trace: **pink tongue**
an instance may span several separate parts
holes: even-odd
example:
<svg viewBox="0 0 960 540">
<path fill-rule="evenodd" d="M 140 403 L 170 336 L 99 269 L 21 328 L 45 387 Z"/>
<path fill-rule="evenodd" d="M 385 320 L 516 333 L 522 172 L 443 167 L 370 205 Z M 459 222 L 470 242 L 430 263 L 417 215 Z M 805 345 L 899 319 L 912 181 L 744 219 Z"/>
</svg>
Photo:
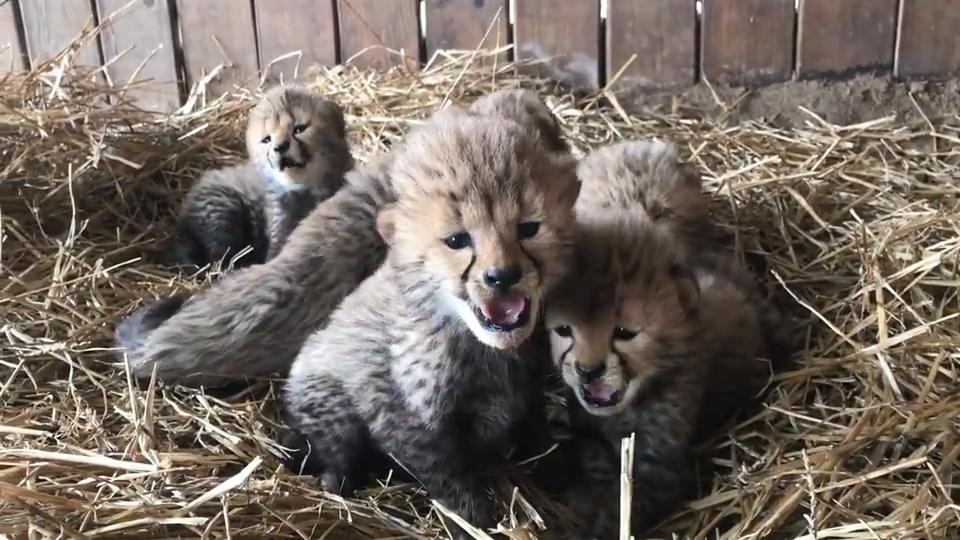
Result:
<svg viewBox="0 0 960 540">
<path fill-rule="evenodd" d="M 595 399 L 599 401 L 609 401 L 615 393 L 616 391 L 613 387 L 600 381 L 596 381 L 585 385 L 585 390 Z"/>
<path fill-rule="evenodd" d="M 526 306 L 526 300 L 524 296 L 519 294 L 512 294 L 486 303 L 481 306 L 481 312 L 487 319 L 498 325 L 507 325 L 516 323 Z"/>
</svg>

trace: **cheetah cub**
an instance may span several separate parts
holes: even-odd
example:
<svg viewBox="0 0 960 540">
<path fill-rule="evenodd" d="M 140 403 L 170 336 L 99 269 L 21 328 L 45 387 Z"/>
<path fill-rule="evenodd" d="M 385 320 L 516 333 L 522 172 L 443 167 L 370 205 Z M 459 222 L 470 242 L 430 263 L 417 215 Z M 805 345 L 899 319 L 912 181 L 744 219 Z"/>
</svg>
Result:
<svg viewBox="0 0 960 540">
<path fill-rule="evenodd" d="M 173 266 L 202 266 L 235 257 L 248 246 L 253 249 L 234 263 L 238 267 L 261 263 L 274 257 L 297 225 L 318 203 L 334 194 L 344 184 L 344 175 L 354 164 L 346 139 L 343 113 L 336 103 L 314 92 L 299 87 L 279 86 L 268 91 L 250 113 L 246 133 L 246 143 L 249 159 L 245 164 L 205 173 L 189 192 L 183 204 L 175 231 L 167 252 L 167 262 Z"/>
<path fill-rule="evenodd" d="M 639 533 L 665 517 L 687 494 L 693 483 L 693 446 L 696 436 L 728 419 L 734 410 L 754 397 L 765 387 L 771 375 L 771 361 L 781 361 L 786 347 L 779 313 L 763 299 L 749 276 L 722 247 L 712 244 L 710 223 L 698 179 L 678 165 L 676 149 L 668 143 L 633 141 L 601 149 L 585 159 L 578 169 L 583 185 L 576 207 L 578 226 L 574 262 L 571 272 L 550 297 L 544 320 L 550 332 L 552 357 L 568 389 L 568 408 L 583 466 L 585 486 L 596 503 L 581 520 L 585 529 L 577 534 L 615 537 L 619 468 L 619 447 L 622 437 L 637 433 L 634 467 L 633 528 Z"/>
<path fill-rule="evenodd" d="M 630 216 L 614 222 L 586 224 L 578 233 L 576 262 L 569 277 L 550 298 L 545 320 L 551 334 L 552 357 L 568 388 L 568 408 L 584 468 L 585 482 L 596 504 L 583 520 L 589 534 L 602 538 L 616 537 L 620 439 L 636 432 L 632 526 L 637 534 L 665 518 L 689 493 L 693 486 L 693 446 L 697 438 L 729 419 L 735 410 L 757 396 L 769 382 L 773 367 L 782 360 L 785 341 L 777 337 L 782 327 L 779 315 L 760 295 L 747 276 L 701 267 L 688 267 L 682 246 L 642 216 Z"/>
<path fill-rule="evenodd" d="M 385 264 L 341 303 L 326 328 L 310 336 L 293 365 L 284 391 L 286 415 L 292 428 L 307 438 L 324 487 L 334 491 L 363 479 L 365 459 L 373 453 L 391 457 L 423 484 L 431 495 L 477 527 L 492 526 L 495 514 L 481 475 L 514 443 L 523 447 L 525 435 L 546 423 L 544 408 L 531 406 L 540 392 L 531 362 L 517 352 L 539 323 L 544 296 L 564 274 L 573 238 L 573 206 L 579 187 L 572 157 L 545 151 L 531 131 L 511 121 L 447 109 L 409 135 L 390 172 L 398 200 L 378 215 L 378 228 L 390 247 Z"/>
<path fill-rule="evenodd" d="M 136 311 L 118 326 L 115 336 L 117 346 L 127 350 L 131 371 L 138 377 L 149 377 L 156 367 L 158 376 L 167 382 L 191 385 L 208 385 L 277 372 L 285 375 L 309 334 L 325 326 L 334 308 L 381 265 L 388 250 L 375 225 L 379 211 L 396 200 L 388 173 L 396 150 L 375 157 L 347 174 L 344 187 L 309 214 L 290 236 L 287 245 L 275 259 L 240 270 L 184 302 L 182 298 L 165 298 Z M 496 91 L 473 102 L 470 113 L 515 121 L 548 148 L 563 143 L 556 121 L 543 121 L 552 117 L 551 111 L 532 91 Z"/>
</svg>

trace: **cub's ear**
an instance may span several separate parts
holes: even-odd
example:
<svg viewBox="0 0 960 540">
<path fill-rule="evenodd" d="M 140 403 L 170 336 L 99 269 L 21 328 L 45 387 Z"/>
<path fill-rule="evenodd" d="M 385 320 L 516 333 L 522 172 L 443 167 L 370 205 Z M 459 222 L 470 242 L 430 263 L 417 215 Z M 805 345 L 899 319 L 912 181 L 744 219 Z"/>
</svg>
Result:
<svg viewBox="0 0 960 540">
<path fill-rule="evenodd" d="M 577 161 L 570 155 L 552 152 L 548 158 L 551 162 L 552 176 L 549 188 L 553 191 L 553 197 L 560 208 L 569 209 L 573 208 L 581 190 L 581 182 L 577 174 Z"/>
<path fill-rule="evenodd" d="M 387 245 L 393 245 L 395 234 L 395 223 L 397 210 L 395 204 L 389 204 L 380 210 L 376 218 L 376 224 L 378 232 Z"/>
<path fill-rule="evenodd" d="M 346 127 L 344 114 L 340 105 L 332 100 L 325 100 L 323 105 L 326 110 L 332 126 L 340 138 L 346 138 Z"/>
<path fill-rule="evenodd" d="M 563 206 L 567 208 L 573 208 L 580 193 L 582 184 L 578 178 L 574 177 L 574 180 L 570 182 L 565 186 L 563 186 L 560 192 L 560 201 Z"/>
<path fill-rule="evenodd" d="M 683 310 L 689 314 L 694 312 L 697 308 L 700 300 L 700 289 L 695 276 L 688 268 L 679 264 L 675 264 L 670 267 L 670 275 L 674 282 L 677 293 L 678 301 Z"/>
</svg>

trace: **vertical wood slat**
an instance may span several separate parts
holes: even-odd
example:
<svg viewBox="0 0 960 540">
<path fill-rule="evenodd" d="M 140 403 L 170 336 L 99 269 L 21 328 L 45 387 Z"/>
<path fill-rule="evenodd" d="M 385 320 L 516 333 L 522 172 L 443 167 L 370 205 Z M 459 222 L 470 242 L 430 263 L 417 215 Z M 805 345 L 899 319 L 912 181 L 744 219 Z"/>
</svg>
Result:
<svg viewBox="0 0 960 540">
<path fill-rule="evenodd" d="M 224 68 L 208 86 L 208 91 L 215 95 L 231 90 L 234 86 L 255 87 L 258 82 L 258 63 L 252 10 L 249 2 L 230 0 L 177 0 L 184 61 L 189 85 L 193 85 L 222 64 Z"/>
<path fill-rule="evenodd" d="M 761 85 L 788 79 L 792 75 L 794 31 L 794 0 L 703 0 L 701 52 L 702 72 L 710 80 L 728 84 Z"/>
<path fill-rule="evenodd" d="M 255 0 L 254 4 L 258 37 L 260 66 L 266 74 L 266 79 L 272 82 L 293 80 L 304 77 L 310 67 L 317 64 L 330 67 L 337 64 L 335 27 L 337 23 L 334 10 L 334 0 L 286 0 L 280 3 L 273 0 Z M 274 62 L 277 58 L 296 51 L 301 54 Z"/>
<path fill-rule="evenodd" d="M 0 74 L 11 71 L 20 71 L 24 69 L 24 52 L 21 47 L 19 26 L 12 2 L 0 5 Z"/>
<path fill-rule="evenodd" d="M 128 0 L 97 0 L 97 7 L 101 21 L 106 21 L 111 14 L 117 13 L 111 23 L 102 30 L 101 40 L 105 64 L 113 84 L 123 84 L 131 80 L 144 81 L 142 88 L 133 89 L 130 96 L 143 108 L 163 112 L 169 112 L 175 109 L 180 103 L 177 79 L 177 72 L 168 0 L 158 0 L 137 2 L 121 13 L 117 11 L 129 4 Z"/>
<path fill-rule="evenodd" d="M 428 61 L 437 50 L 450 49 L 471 50 L 477 48 L 490 25 L 495 24 L 481 48 L 490 49 L 507 45 L 509 40 L 507 35 L 509 14 L 506 0 L 438 0 L 426 2 L 426 44 Z M 494 21 L 499 9 L 499 19 Z"/>
<path fill-rule="evenodd" d="M 518 59 L 552 59 L 541 67 L 541 72 L 568 82 L 578 87 L 595 88 L 599 86 L 599 0 L 568 0 L 562 3 L 551 0 L 514 0 L 515 11 L 514 32 L 515 54 Z"/>
<path fill-rule="evenodd" d="M 798 77 L 807 78 L 829 75 L 838 75 L 871 70 L 886 71 L 892 68 L 893 58 L 897 0 L 801 0 L 799 17 L 798 40 Z"/>
<path fill-rule="evenodd" d="M 941 0 L 901 0 L 900 9 L 900 26 L 895 71 L 898 77 L 909 79 L 943 79 L 960 76 L 960 47 L 955 39 L 960 31 L 960 2 Z"/>
<path fill-rule="evenodd" d="M 28 0 L 20 3 L 23 25 L 30 62 L 35 65 L 54 56 L 75 40 L 87 25 L 93 25 L 93 15 L 90 2 L 80 0 Z M 79 49 L 73 64 L 87 66 L 100 66 L 100 60 L 97 39 L 95 38 Z"/>
<path fill-rule="evenodd" d="M 343 62 L 353 58 L 352 63 L 357 66 L 381 69 L 402 64 L 411 71 L 419 69 L 419 50 L 418 7 L 415 0 L 338 0 L 338 15 L 340 28 L 341 58 Z"/>
<path fill-rule="evenodd" d="M 663 90 L 681 88 L 695 83 L 696 6 L 694 1 L 678 2 L 674 0 L 608 0 L 606 43 L 607 51 L 607 78 L 612 79 L 632 57 L 636 55 L 615 84 L 615 89 Z"/>
</svg>

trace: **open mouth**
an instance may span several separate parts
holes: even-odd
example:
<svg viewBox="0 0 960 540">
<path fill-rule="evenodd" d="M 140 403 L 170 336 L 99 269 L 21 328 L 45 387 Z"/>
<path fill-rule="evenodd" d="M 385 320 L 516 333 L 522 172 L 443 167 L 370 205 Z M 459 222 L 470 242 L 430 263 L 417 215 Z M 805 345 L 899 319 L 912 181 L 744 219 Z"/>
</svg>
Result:
<svg viewBox="0 0 960 540">
<path fill-rule="evenodd" d="M 280 158 L 278 165 L 278 170 L 282 172 L 283 171 L 288 168 L 304 168 L 305 164 L 284 156 Z"/>
<path fill-rule="evenodd" d="M 624 393 L 623 387 L 617 388 L 602 381 L 596 381 L 586 384 L 582 384 L 579 389 L 584 401 L 590 405 L 597 408 L 605 408 L 614 406 L 618 404 L 622 401 Z"/>
<path fill-rule="evenodd" d="M 507 295 L 497 297 L 478 306 L 474 306 L 474 312 L 479 322 L 487 329 L 499 332 L 508 332 L 524 326 L 529 320 L 530 299 L 518 293 L 512 293 Z"/>
</svg>

